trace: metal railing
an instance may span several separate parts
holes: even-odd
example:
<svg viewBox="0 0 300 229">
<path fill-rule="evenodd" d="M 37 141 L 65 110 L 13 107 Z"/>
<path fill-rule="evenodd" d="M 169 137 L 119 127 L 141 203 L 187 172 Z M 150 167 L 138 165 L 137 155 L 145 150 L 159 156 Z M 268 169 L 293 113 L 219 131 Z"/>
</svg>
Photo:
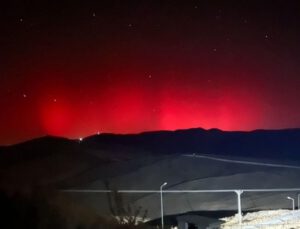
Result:
<svg viewBox="0 0 300 229">
<path fill-rule="evenodd" d="M 141 193 L 193 193 L 236 193 L 237 197 L 237 210 L 239 222 L 239 225 L 243 224 L 242 223 L 242 209 L 241 205 L 242 201 L 241 195 L 246 192 L 250 193 L 257 192 L 300 192 L 300 188 L 281 188 L 279 189 L 231 189 L 209 190 L 115 190 L 117 191 L 111 190 L 107 190 L 85 189 L 69 189 L 61 190 L 62 192 L 81 193 L 112 193 L 112 192 L 132 194 Z"/>
</svg>

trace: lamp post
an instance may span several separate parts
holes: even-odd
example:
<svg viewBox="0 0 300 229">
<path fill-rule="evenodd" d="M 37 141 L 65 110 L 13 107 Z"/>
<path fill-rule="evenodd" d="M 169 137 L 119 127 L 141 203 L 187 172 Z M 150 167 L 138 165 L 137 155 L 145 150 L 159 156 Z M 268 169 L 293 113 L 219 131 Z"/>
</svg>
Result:
<svg viewBox="0 0 300 229">
<path fill-rule="evenodd" d="M 167 185 L 167 182 L 164 182 L 160 187 L 160 194 L 161 210 L 161 229 L 164 229 L 164 217 L 163 219 L 164 215 L 164 211 L 163 200 L 163 193 L 162 191 L 163 187 Z"/>
<path fill-rule="evenodd" d="M 292 200 L 292 208 L 294 212 L 295 209 L 295 202 L 294 198 L 292 198 L 288 196 L 287 199 Z"/>
<path fill-rule="evenodd" d="M 241 190 L 235 190 L 236 195 L 237 193 L 238 205 L 238 214 L 239 224 L 241 227 L 242 223 L 242 217 L 241 202 L 241 194 L 244 192 Z"/>
</svg>

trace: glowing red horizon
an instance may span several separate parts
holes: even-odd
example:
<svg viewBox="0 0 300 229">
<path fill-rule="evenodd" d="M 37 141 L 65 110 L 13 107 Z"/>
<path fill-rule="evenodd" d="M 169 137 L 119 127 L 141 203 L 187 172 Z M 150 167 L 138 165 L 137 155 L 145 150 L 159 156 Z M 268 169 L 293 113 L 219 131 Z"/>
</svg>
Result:
<svg viewBox="0 0 300 229">
<path fill-rule="evenodd" d="M 217 2 L 209 1 L 198 3 L 194 1 L 170 2 L 152 1 L 139 1 L 128 4 L 121 1 L 114 1 L 90 3 L 86 2 L 67 4 L 45 1 L 41 3 L 13 4 L 5 10 L 4 20 L 0 20 L 3 30 L 0 45 L 3 58 L 1 62 L 0 93 L 0 145 L 11 144 L 35 137 L 46 135 L 54 135 L 75 138 L 82 137 L 100 132 L 121 133 L 135 133 L 147 131 L 184 129 L 197 127 L 229 130 L 279 129 L 300 127 L 300 87 L 299 42 L 300 36 L 299 23 L 300 19 L 298 7 L 290 3 L 271 4 L 260 1 L 238 2 L 233 6 L 226 1 Z"/>
</svg>

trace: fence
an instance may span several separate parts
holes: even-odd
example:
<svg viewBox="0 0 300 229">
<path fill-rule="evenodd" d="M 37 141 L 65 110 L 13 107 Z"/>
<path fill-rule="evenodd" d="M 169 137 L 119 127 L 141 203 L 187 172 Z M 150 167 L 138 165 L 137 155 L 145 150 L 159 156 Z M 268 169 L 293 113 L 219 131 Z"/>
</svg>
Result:
<svg viewBox="0 0 300 229">
<path fill-rule="evenodd" d="M 106 190 L 84 189 L 74 189 L 62 190 L 63 192 L 74 193 L 98 193 L 107 194 L 115 192 L 117 193 L 134 194 L 161 194 L 161 199 L 163 194 L 167 194 L 190 193 L 195 193 L 193 194 L 202 193 L 232 193 L 236 194 L 237 211 L 238 221 L 239 225 L 242 225 L 243 221 L 242 212 L 242 198 L 243 194 L 248 193 L 262 193 L 262 192 L 266 193 L 275 192 L 286 193 L 293 192 L 300 193 L 300 188 L 283 188 L 279 189 L 234 189 L 212 190 L 169 190 L 171 189 L 165 190 L 115 190 L 117 191 L 111 190 Z M 264 225 L 250 226 L 242 228 L 270 228 L 270 225 Z M 277 228 L 288 228 L 286 222 L 281 225 L 277 224 L 279 227 Z M 295 208 L 295 198 L 288 197 L 293 201 L 293 208 Z M 298 203 L 297 205 L 299 208 L 300 195 L 299 193 L 297 196 Z M 224 228 L 230 228 L 229 226 Z M 163 214 L 162 217 L 163 219 Z M 296 228 L 298 227 L 293 227 Z"/>
</svg>

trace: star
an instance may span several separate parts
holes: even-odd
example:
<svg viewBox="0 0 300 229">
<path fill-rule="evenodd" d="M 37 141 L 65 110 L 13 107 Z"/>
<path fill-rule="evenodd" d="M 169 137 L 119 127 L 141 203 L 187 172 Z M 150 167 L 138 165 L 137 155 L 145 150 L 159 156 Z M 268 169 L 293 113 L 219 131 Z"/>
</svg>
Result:
<svg viewBox="0 0 300 229">
<path fill-rule="evenodd" d="M 22 22 L 23 22 L 23 18 L 20 18 L 19 21 Z"/>
<path fill-rule="evenodd" d="M 54 97 L 53 102 L 57 102 L 57 99 L 55 98 Z"/>
<path fill-rule="evenodd" d="M 152 77 L 152 75 L 149 75 L 148 78 L 151 79 Z"/>
</svg>

